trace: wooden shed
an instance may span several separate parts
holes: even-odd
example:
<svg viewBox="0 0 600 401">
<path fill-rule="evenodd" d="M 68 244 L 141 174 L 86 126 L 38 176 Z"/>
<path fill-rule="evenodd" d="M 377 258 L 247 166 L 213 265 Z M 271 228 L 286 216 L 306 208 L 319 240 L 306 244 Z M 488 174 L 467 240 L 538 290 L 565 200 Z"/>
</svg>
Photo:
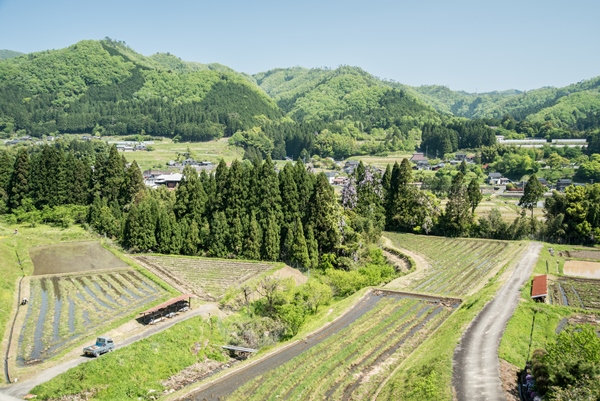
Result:
<svg viewBox="0 0 600 401">
<path fill-rule="evenodd" d="M 548 294 L 547 275 L 542 275 L 534 277 L 532 285 L 531 298 L 537 301 L 545 302 L 546 298 Z"/>
</svg>

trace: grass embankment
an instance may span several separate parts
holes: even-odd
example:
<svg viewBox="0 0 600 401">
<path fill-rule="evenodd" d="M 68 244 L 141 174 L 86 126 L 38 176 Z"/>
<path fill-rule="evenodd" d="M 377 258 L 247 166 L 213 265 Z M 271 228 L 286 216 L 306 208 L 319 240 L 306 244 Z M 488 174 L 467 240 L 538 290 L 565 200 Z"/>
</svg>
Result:
<svg viewBox="0 0 600 401">
<path fill-rule="evenodd" d="M 33 272 L 33 264 L 29 256 L 28 249 L 34 246 L 49 244 L 67 241 L 84 240 L 94 239 L 94 235 L 86 231 L 79 226 L 73 226 L 67 229 L 42 225 L 31 227 L 27 225 L 10 225 L 0 220 L 0 275 L 2 279 L 0 283 L 0 331 L 3 335 L 3 350 L 5 349 L 10 327 L 9 320 L 16 307 L 15 294 L 17 290 L 18 280 L 22 275 L 30 276 Z M 16 254 L 22 262 L 20 266 Z M 18 233 L 14 234 L 16 228 Z"/>
<path fill-rule="evenodd" d="M 522 301 L 518 306 L 508 324 L 500 344 L 499 353 L 499 357 L 518 367 L 523 368 L 535 349 L 546 348 L 547 344 L 555 340 L 557 333 L 557 328 L 562 319 L 571 316 L 577 311 L 567 307 L 549 305 L 530 301 Z"/>
<path fill-rule="evenodd" d="M 178 324 L 167 330 L 103 356 L 97 360 L 82 364 L 33 389 L 32 393 L 38 395 L 38 399 L 57 398 L 66 395 L 83 393 L 90 396 L 86 399 L 103 400 L 149 399 L 155 392 L 159 394 L 164 389 L 161 382 L 187 367 L 208 358 L 220 361 L 227 360 L 219 346 L 224 343 L 225 336 L 220 323 L 216 319 L 206 320 L 199 316 Z"/>
</svg>

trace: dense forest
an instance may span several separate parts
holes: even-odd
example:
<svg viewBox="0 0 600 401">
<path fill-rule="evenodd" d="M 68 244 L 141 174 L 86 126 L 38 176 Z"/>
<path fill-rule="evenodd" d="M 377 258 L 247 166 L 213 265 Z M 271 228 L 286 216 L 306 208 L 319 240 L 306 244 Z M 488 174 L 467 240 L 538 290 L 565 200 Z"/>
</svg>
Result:
<svg viewBox="0 0 600 401">
<path fill-rule="evenodd" d="M 420 150 L 440 156 L 461 149 L 474 149 L 493 145 L 496 134 L 509 138 L 541 137 L 548 138 L 586 137 L 597 131 L 600 124 L 600 77 L 562 88 L 544 88 L 524 93 L 514 91 L 473 94 L 452 91 L 443 87 L 411 87 L 375 77 L 357 67 L 341 66 L 335 69 L 306 69 L 299 67 L 272 70 L 252 76 L 238 73 L 224 65 L 187 62 L 169 53 L 160 53 L 147 57 L 137 53 L 123 42 L 107 38 L 100 41 L 82 41 L 67 48 L 27 54 L 5 51 L 0 62 L 0 137 L 56 135 L 74 133 L 100 135 L 145 135 L 169 137 L 177 141 L 204 141 L 231 136 L 233 142 L 264 158 L 299 157 L 303 151 L 325 157 L 344 158 L 354 155 Z"/>
</svg>

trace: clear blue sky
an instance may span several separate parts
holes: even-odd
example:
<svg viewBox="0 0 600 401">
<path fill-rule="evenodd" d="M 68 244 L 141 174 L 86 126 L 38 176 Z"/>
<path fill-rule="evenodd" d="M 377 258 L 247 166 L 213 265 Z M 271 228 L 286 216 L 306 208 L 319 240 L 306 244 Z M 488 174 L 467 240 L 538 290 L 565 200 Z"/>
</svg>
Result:
<svg viewBox="0 0 600 401">
<path fill-rule="evenodd" d="M 410 85 L 437 84 L 471 92 L 512 89 L 527 90 L 547 86 L 563 86 L 600 75 L 600 0 L 504 0 L 500 1 L 412 0 L 344 0 L 297 1 L 273 0 L 240 1 L 230 0 L 178 0 L 166 1 L 144 0 L 0 0 L 0 48 L 25 52 L 64 48 L 81 40 L 110 38 L 124 41 L 134 50 L 145 55 L 168 51 L 184 60 L 204 63 L 217 62 L 239 71 L 252 74 L 278 67 L 336 67 L 340 65 L 357 66 L 376 76 Z"/>
</svg>

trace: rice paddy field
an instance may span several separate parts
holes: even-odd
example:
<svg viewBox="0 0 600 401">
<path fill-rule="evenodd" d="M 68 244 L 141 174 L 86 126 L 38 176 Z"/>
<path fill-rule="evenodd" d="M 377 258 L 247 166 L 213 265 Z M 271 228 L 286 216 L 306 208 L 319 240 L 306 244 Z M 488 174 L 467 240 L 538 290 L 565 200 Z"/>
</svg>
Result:
<svg viewBox="0 0 600 401">
<path fill-rule="evenodd" d="M 295 400 L 318 399 L 353 400 L 370 399 L 386 380 L 392 370 L 429 336 L 431 332 L 441 325 L 459 304 L 459 301 L 426 300 L 406 297 L 398 294 L 376 292 L 367 296 L 356 308 L 362 311 L 350 324 L 338 331 L 324 338 L 318 333 L 314 335 L 318 341 L 306 351 L 250 380 L 235 390 L 228 400 Z M 196 394 L 192 399 L 201 400 L 215 390 L 209 388 L 204 393 Z M 305 341 L 312 341 L 310 337 Z"/>
<path fill-rule="evenodd" d="M 41 362 L 71 348 L 83 337 L 98 329 L 109 325 L 113 322 L 163 297 L 167 292 L 146 277 L 132 269 L 120 269 L 102 273 L 62 275 L 35 277 L 31 279 L 29 299 L 24 323 L 20 332 L 17 359 L 18 366 L 25 366 Z"/>
<path fill-rule="evenodd" d="M 251 279 L 276 268 L 277 264 L 261 262 L 248 262 L 232 260 L 223 260 L 207 258 L 144 255 L 135 257 L 135 259 L 157 271 L 158 273 L 179 284 L 203 300 L 214 301 L 221 299 L 229 287 L 238 286 Z"/>
<path fill-rule="evenodd" d="M 600 280 L 589 279 L 564 276 L 550 283 L 548 288 L 549 296 L 549 300 L 552 304 L 559 305 L 568 306 L 585 309 L 591 309 L 600 310 Z"/>
<path fill-rule="evenodd" d="M 496 274 L 503 265 L 513 258 L 515 253 L 520 251 L 522 244 L 518 242 L 424 236 L 409 234 L 385 233 L 385 236 L 391 240 L 394 246 L 418 253 L 426 257 L 430 263 L 430 267 L 425 270 L 418 271 L 391 282 L 386 288 L 450 296 L 464 296 L 477 290 L 489 278 Z"/>
</svg>

